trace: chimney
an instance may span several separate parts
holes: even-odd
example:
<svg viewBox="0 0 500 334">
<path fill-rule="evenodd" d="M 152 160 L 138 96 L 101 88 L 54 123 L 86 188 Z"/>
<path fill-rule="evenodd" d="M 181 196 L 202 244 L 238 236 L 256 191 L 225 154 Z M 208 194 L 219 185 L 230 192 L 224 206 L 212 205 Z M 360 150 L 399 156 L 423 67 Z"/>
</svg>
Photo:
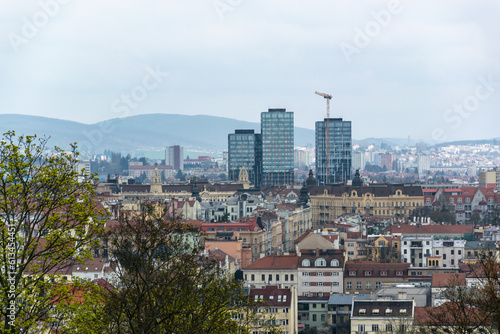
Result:
<svg viewBox="0 0 500 334">
<path fill-rule="evenodd" d="M 319 248 L 316 248 L 316 256 L 319 256 Z"/>
</svg>

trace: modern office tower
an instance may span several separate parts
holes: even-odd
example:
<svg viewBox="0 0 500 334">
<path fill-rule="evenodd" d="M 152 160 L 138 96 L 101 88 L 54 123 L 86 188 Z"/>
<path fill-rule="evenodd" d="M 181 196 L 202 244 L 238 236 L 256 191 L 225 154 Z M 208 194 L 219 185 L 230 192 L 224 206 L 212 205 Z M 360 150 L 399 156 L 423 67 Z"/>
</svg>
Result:
<svg viewBox="0 0 500 334">
<path fill-rule="evenodd" d="M 364 169 L 366 164 L 365 153 L 366 152 L 361 152 L 357 151 L 359 152 L 353 152 L 352 155 L 352 168 L 353 170 L 360 169 Z"/>
<path fill-rule="evenodd" d="M 294 168 L 300 171 L 307 171 L 311 163 L 311 161 L 310 152 L 304 149 L 295 149 L 294 152 Z"/>
<path fill-rule="evenodd" d="M 293 184 L 294 180 L 294 113 L 285 111 L 287 109 L 268 109 L 268 111 L 261 113 L 262 154 L 262 186 L 275 186 L 287 184 Z"/>
<path fill-rule="evenodd" d="M 317 179 L 319 184 L 325 184 L 341 182 L 346 182 L 351 179 L 351 152 L 352 148 L 351 129 L 351 121 L 343 121 L 342 118 L 325 118 L 324 121 L 318 121 L 315 128 L 316 138 L 315 142 L 316 146 L 316 169 Z"/>
<path fill-rule="evenodd" d="M 429 155 L 423 154 L 419 154 L 418 157 L 418 171 L 419 177 L 422 177 L 426 175 L 429 170 L 430 172 L 430 159 Z"/>
<path fill-rule="evenodd" d="M 178 145 L 173 145 L 175 146 L 171 146 L 166 149 L 166 157 L 165 164 L 168 165 L 172 166 L 174 170 L 183 170 L 184 168 L 184 149 Z"/>
<path fill-rule="evenodd" d="M 249 181 L 257 187 L 260 186 L 261 180 L 262 156 L 262 145 L 261 134 L 255 134 L 253 130 L 235 130 L 235 134 L 228 134 L 228 172 L 230 180 L 238 180 L 240 171 L 244 166 L 248 173 Z"/>
<path fill-rule="evenodd" d="M 384 169 L 388 171 L 389 170 L 393 170 L 394 156 L 393 154 L 389 153 L 384 153 L 382 154 L 381 155 L 381 164 L 380 166 Z"/>
</svg>

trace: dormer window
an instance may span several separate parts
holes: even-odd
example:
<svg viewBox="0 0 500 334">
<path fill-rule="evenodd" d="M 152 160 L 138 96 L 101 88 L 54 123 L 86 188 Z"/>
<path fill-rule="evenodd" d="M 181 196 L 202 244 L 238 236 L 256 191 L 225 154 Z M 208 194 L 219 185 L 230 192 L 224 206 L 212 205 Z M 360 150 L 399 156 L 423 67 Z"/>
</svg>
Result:
<svg viewBox="0 0 500 334">
<path fill-rule="evenodd" d="M 388 308 L 387 308 L 385 313 L 388 314 L 392 314 L 392 309 Z"/>
<path fill-rule="evenodd" d="M 396 276 L 403 276 L 403 271 L 396 271 Z"/>
<path fill-rule="evenodd" d="M 310 265 L 310 261 L 308 259 L 304 259 L 302 262 L 302 266 L 305 267 L 309 267 Z"/>
<path fill-rule="evenodd" d="M 373 315 L 378 315 L 379 313 L 379 309 L 373 309 L 372 312 Z"/>
<path fill-rule="evenodd" d="M 360 309 L 359 312 L 360 315 L 365 315 L 366 313 L 366 309 Z"/>
<path fill-rule="evenodd" d="M 349 276 L 356 276 L 356 271 L 351 270 L 350 272 L 349 270 Z"/>
<path fill-rule="evenodd" d="M 322 258 L 318 258 L 315 262 L 315 266 L 320 267 L 325 267 L 326 265 L 326 260 Z"/>
<path fill-rule="evenodd" d="M 400 309 L 400 314 L 406 314 L 407 312 L 407 310 L 405 309 Z"/>
<path fill-rule="evenodd" d="M 339 265 L 339 261 L 337 259 L 333 259 L 331 262 L 331 266 L 334 267 L 338 267 Z"/>
<path fill-rule="evenodd" d="M 380 270 L 380 275 L 383 276 L 387 276 L 387 271 L 385 270 L 381 271 Z"/>
<path fill-rule="evenodd" d="M 364 272 L 365 276 L 371 276 L 372 275 L 372 271 L 369 270 Z"/>
</svg>

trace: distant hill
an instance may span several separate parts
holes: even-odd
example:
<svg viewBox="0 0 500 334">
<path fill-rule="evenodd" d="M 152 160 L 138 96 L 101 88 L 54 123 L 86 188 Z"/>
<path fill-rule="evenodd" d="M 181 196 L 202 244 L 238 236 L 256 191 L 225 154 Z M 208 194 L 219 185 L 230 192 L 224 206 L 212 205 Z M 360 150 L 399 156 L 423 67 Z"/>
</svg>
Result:
<svg viewBox="0 0 500 334">
<path fill-rule="evenodd" d="M 93 153 L 100 153 L 107 149 L 127 153 L 132 153 L 138 150 L 151 150 L 163 148 L 170 145 L 178 144 L 190 150 L 197 150 L 209 152 L 227 150 L 227 138 L 229 133 L 233 133 L 235 129 L 253 129 L 260 134 L 260 124 L 220 117 L 201 115 L 193 116 L 169 114 L 148 114 L 114 119 L 89 125 L 70 121 L 36 116 L 5 114 L 0 116 L 0 131 L 3 133 L 9 130 L 15 130 L 17 134 L 36 134 L 40 136 L 46 135 L 51 137 L 50 144 L 59 146 L 65 149 L 69 147 L 69 143 L 76 141 L 82 151 Z M 302 146 L 314 146 L 314 130 L 295 127 L 295 145 Z"/>
<path fill-rule="evenodd" d="M 496 145 L 500 144 L 500 137 L 495 138 L 479 140 L 468 140 L 456 141 L 440 143 L 433 146 L 433 147 L 437 148 L 442 147 L 453 145 L 474 145 L 491 144 Z"/>
</svg>

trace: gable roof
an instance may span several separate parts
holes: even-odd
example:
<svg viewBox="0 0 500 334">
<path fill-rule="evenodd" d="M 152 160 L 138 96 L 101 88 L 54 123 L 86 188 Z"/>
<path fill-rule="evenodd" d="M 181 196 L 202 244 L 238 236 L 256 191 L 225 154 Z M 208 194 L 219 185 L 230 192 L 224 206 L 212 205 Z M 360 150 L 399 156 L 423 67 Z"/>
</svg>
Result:
<svg viewBox="0 0 500 334">
<path fill-rule="evenodd" d="M 447 287 L 451 285 L 464 286 L 466 286 L 466 274 L 464 273 L 439 273 L 437 272 L 432 274 L 432 282 L 431 286 L 434 287 Z"/>
<path fill-rule="evenodd" d="M 242 269 L 247 270 L 279 270 L 288 269 L 292 270 L 298 268 L 299 257 L 295 255 L 271 255 L 257 260 L 248 266 Z"/>
</svg>

